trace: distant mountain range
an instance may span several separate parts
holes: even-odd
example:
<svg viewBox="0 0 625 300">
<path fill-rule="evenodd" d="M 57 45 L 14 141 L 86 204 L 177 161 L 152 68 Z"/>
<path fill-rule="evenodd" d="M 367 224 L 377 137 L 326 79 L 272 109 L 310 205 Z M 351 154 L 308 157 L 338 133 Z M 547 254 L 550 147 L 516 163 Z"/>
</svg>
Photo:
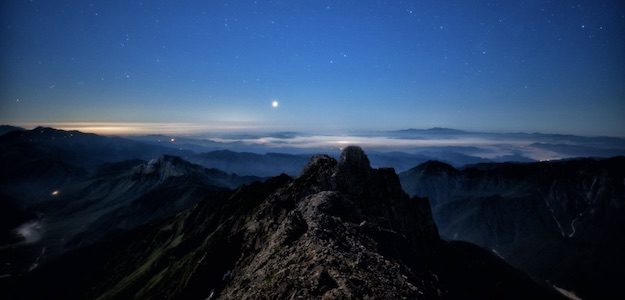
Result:
<svg viewBox="0 0 625 300">
<path fill-rule="evenodd" d="M 619 279 L 625 277 L 625 217 L 625 156 L 606 159 L 580 159 L 526 164 L 512 163 L 492 164 L 480 164 L 459 169 L 440 162 L 428 162 L 400 174 L 403 187 L 409 194 L 429 198 L 432 204 L 434 217 L 442 235 L 448 239 L 469 241 L 493 250 L 507 261 L 541 280 L 546 280 L 558 286 L 574 291 L 584 299 L 605 299 L 620 292 Z"/>
<path fill-rule="evenodd" d="M 298 155 L 277 153 L 271 153 L 261 154 L 245 152 L 235 152 L 228 150 L 219 150 L 203 153 L 196 154 L 186 158 L 190 161 L 205 166 L 213 166 L 216 168 L 239 174 L 251 174 L 259 176 L 274 176 L 283 173 L 294 175 L 298 175 L 306 164 L 310 158 L 310 155 L 302 154 Z"/>
<path fill-rule="evenodd" d="M 65 162 L 70 158 L 81 165 L 95 166 L 101 163 L 137 158 L 148 160 L 163 154 L 178 156 L 202 165 L 241 175 L 274 176 L 284 173 L 295 176 L 313 153 L 323 153 L 337 158 L 343 143 L 364 144 L 375 167 L 392 167 L 402 172 L 429 160 L 442 161 L 457 167 L 484 162 L 527 162 L 579 157 L 611 157 L 625 154 L 625 139 L 610 137 L 587 137 L 568 135 L 533 133 L 489 133 L 465 131 L 447 128 L 411 129 L 392 131 L 362 132 L 344 136 L 319 135 L 291 132 L 256 134 L 224 134 L 213 137 L 172 136 L 158 135 L 119 137 L 99 137 L 95 135 L 44 128 L 37 128 L 28 131 L 5 125 L 6 130 L 19 130 L 9 134 L 17 143 L 26 139 L 44 145 L 46 149 L 62 148 Z"/>
<path fill-rule="evenodd" d="M 249 134 L 245 135 L 236 134 L 212 136 L 180 137 L 153 136 L 137 137 L 130 137 L 144 142 L 198 152 L 208 152 L 218 150 L 225 150 L 263 154 L 268 153 L 299 154 L 324 153 L 334 156 L 338 156 L 338 149 L 347 144 L 361 144 L 365 146 L 375 166 L 391 166 L 402 172 L 414 166 L 401 164 L 393 165 L 380 165 L 374 154 L 390 156 L 394 159 L 398 156 L 393 154 L 410 155 L 443 161 L 456 166 L 481 162 L 500 162 L 513 161 L 524 162 L 581 157 L 611 157 L 625 154 L 625 139 L 614 137 L 591 137 L 557 134 L 529 133 L 499 133 L 475 132 L 446 128 L 431 128 L 429 129 L 410 129 L 391 131 L 356 132 L 342 135 L 318 135 L 294 132 L 282 133 Z M 169 142 L 173 137 L 176 142 Z"/>
</svg>

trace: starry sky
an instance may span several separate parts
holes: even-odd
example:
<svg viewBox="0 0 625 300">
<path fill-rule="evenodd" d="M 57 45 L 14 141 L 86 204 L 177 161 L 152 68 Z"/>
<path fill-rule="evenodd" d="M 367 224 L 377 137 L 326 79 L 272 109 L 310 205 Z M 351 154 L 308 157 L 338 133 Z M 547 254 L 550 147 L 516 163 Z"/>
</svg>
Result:
<svg viewBox="0 0 625 300">
<path fill-rule="evenodd" d="M 208 1 L 99 1 L 7 0 L 0 3 L 0 122 L 26 126 L 37 124 L 101 124 L 139 130 L 143 128 L 227 130 L 336 131 L 442 127 L 495 132 L 516 131 L 625 136 L 625 4 L 621 1 Z"/>
</svg>

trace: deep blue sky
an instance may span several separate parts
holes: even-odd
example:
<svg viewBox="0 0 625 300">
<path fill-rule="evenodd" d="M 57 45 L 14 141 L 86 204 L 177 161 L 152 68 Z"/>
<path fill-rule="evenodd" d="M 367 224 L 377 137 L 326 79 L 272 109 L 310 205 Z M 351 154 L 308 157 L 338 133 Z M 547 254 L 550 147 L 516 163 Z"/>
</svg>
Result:
<svg viewBox="0 0 625 300">
<path fill-rule="evenodd" d="M 422 128 L 437 126 L 490 131 L 532 131 L 625 136 L 625 6 L 622 1 L 174 1 L 7 1 L 0 3 L 0 119 L 1 123 L 112 122 L 225 124 L 275 130 L 331 130 Z M 271 108 L 273 98 L 280 102 L 278 109 Z"/>
</svg>

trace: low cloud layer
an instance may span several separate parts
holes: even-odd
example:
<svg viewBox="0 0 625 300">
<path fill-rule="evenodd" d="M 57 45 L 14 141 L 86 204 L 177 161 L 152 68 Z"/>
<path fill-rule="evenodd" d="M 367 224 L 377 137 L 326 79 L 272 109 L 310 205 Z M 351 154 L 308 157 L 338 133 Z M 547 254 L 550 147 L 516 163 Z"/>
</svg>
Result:
<svg viewBox="0 0 625 300">
<path fill-rule="evenodd" d="M 304 132 L 268 132 L 268 129 L 249 123 L 234 122 L 226 123 L 222 122 L 198 124 L 194 123 L 149 123 L 72 122 L 68 123 L 32 124 L 17 124 L 26 127 L 47 126 L 68 130 L 76 130 L 106 135 L 143 136 L 145 141 L 152 141 L 149 135 L 156 134 L 164 135 L 167 141 L 171 138 L 189 145 L 195 145 L 194 151 L 225 149 L 237 151 L 301 153 L 336 152 L 348 145 L 359 145 L 368 151 L 387 152 L 424 153 L 435 157 L 441 153 L 451 153 L 494 160 L 506 160 L 519 161 L 534 160 L 538 161 L 560 159 L 574 157 L 606 157 L 620 155 L 625 155 L 625 139 L 609 137 L 585 137 L 581 136 L 535 133 L 493 133 L 471 132 L 444 128 L 416 129 L 345 134 L 312 134 Z M 164 137 L 155 138 L 160 142 Z"/>
<path fill-rule="evenodd" d="M 593 142 L 575 141 L 573 137 L 565 140 L 561 138 L 549 138 L 545 135 L 538 135 L 533 138 L 529 135 L 525 137 L 507 137 L 503 134 L 493 136 L 467 133 L 453 136 L 431 136 L 422 138 L 406 137 L 395 137 L 375 135 L 368 136 L 362 135 L 300 135 L 288 137 L 281 137 L 263 136 L 248 138 L 211 138 L 211 140 L 227 144 L 240 143 L 251 146 L 258 146 L 277 151 L 292 148 L 300 151 L 308 149 L 312 151 L 325 150 L 331 151 L 338 150 L 348 145 L 358 145 L 369 151 L 389 152 L 393 151 L 413 153 L 454 152 L 490 159 L 497 159 L 523 157 L 536 161 L 559 159 L 578 156 L 612 156 L 625 154 L 625 149 L 618 143 L 611 145 L 603 143 L 597 147 L 597 141 Z"/>
</svg>

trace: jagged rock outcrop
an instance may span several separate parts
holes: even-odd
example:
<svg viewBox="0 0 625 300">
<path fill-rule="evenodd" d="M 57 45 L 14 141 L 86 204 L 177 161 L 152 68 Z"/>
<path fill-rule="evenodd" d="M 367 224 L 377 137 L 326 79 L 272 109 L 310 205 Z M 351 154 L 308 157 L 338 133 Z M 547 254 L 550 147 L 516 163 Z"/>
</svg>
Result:
<svg viewBox="0 0 625 300">
<path fill-rule="evenodd" d="M 438 242 L 438 235 L 425 199 L 409 199 L 401 189 L 397 178 L 392 169 L 371 169 L 367 157 L 360 148 L 349 147 L 344 150 L 338 163 L 332 158 L 325 156 L 315 156 L 302 175 L 291 184 L 272 196 L 261 208 L 255 221 L 248 225 L 244 235 L 251 240 L 260 238 L 267 243 L 253 243 L 261 247 L 245 250 L 257 254 L 241 261 L 240 266 L 232 270 L 233 278 L 220 295 L 228 298 L 279 298 L 302 297 L 360 298 L 385 296 L 390 298 L 415 297 L 422 295 L 437 296 L 435 278 L 419 265 L 413 263 L 431 254 L 432 246 Z M 275 207 L 279 203 L 278 207 L 290 208 L 280 213 L 283 217 L 275 218 Z M 276 228 L 269 231 L 263 231 L 268 228 Z"/>
<path fill-rule="evenodd" d="M 140 299 L 170 298 L 183 299 L 403 299 L 505 298 L 509 299 L 558 298 L 558 294 L 537 284 L 487 251 L 465 243 L 448 243 L 440 240 L 426 198 L 409 198 L 401 189 L 398 178 L 392 169 L 372 169 L 364 152 L 358 147 L 346 147 L 339 161 L 327 156 L 314 156 L 298 178 L 292 179 L 285 175 L 242 187 L 226 197 L 207 198 L 195 207 L 168 221 L 141 228 L 127 235 L 74 252 L 50 264 L 24 280 L 30 284 L 38 281 L 40 288 L 36 292 L 59 298 Z M 53 273 L 62 266 L 71 274 L 82 274 L 61 280 L 54 278 Z M 67 292 L 68 281 L 72 283 L 71 293 Z"/>
</svg>

